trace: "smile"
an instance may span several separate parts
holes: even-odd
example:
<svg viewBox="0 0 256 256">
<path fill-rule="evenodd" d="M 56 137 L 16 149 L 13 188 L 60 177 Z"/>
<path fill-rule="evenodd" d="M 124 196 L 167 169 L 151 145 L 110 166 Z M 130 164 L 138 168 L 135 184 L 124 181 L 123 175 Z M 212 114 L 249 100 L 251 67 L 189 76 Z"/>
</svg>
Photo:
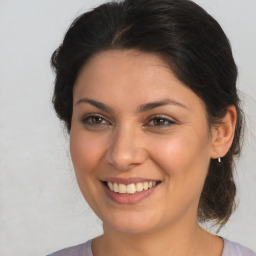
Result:
<svg viewBox="0 0 256 256">
<path fill-rule="evenodd" d="M 134 194 L 141 191 L 150 189 L 151 188 L 156 186 L 156 185 L 161 182 L 152 181 L 148 181 L 150 182 L 141 182 L 128 184 L 128 185 L 109 182 L 107 182 L 105 183 L 110 190 L 116 193 L 125 194 Z"/>
<path fill-rule="evenodd" d="M 101 183 L 107 197 L 116 203 L 121 204 L 135 204 L 140 202 L 144 200 L 152 194 L 156 190 L 160 190 L 158 189 L 159 185 L 163 182 L 159 181 L 153 180 L 152 181 L 144 179 L 138 178 L 123 179 L 117 178 L 111 178 L 107 180 L 101 180 Z"/>
</svg>

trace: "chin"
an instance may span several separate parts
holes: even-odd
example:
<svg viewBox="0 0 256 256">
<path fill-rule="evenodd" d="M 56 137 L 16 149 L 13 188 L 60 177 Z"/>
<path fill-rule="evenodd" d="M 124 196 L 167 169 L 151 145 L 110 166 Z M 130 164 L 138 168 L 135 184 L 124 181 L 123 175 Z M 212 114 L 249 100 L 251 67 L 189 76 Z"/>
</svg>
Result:
<svg viewBox="0 0 256 256">
<path fill-rule="evenodd" d="M 131 234 L 138 234 L 147 233 L 154 229 L 154 227 L 158 224 L 154 222 L 153 223 L 152 219 L 145 216 L 139 216 L 135 213 L 134 216 L 130 215 L 131 216 L 112 217 L 110 221 L 103 222 L 103 226 L 109 227 L 117 232 Z"/>
</svg>

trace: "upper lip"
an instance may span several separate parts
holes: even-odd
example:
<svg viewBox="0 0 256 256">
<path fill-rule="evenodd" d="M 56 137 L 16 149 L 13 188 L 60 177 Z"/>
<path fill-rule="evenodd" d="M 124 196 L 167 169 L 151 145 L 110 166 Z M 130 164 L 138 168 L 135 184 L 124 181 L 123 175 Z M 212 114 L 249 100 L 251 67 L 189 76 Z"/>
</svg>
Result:
<svg viewBox="0 0 256 256">
<path fill-rule="evenodd" d="M 110 177 L 108 178 L 101 179 L 102 182 L 109 182 L 121 184 L 128 185 L 128 184 L 144 182 L 154 181 L 156 182 L 161 180 L 159 180 L 148 178 L 134 177 L 126 178 Z"/>
</svg>

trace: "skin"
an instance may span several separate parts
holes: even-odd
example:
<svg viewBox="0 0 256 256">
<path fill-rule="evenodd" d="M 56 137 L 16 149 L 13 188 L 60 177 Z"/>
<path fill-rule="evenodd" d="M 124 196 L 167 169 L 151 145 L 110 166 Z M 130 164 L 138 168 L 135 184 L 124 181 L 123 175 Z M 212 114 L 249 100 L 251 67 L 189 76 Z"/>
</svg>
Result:
<svg viewBox="0 0 256 256">
<path fill-rule="evenodd" d="M 74 100 L 72 121 L 70 135 L 70 150 L 77 180 L 81 191 L 88 204 L 103 222 L 104 234 L 93 240 L 92 247 L 93 255 L 151 255 L 222 255 L 223 243 L 222 239 L 211 234 L 200 228 L 197 222 L 197 212 L 198 204 L 208 169 L 210 159 L 225 155 L 230 147 L 233 139 L 236 119 L 236 112 L 234 107 L 230 106 L 222 124 L 217 127 L 209 127 L 206 117 L 205 105 L 201 99 L 179 80 L 175 76 L 167 65 L 159 56 L 134 50 L 112 50 L 99 53 L 90 59 L 80 72 L 74 87 Z M 129 205 L 117 204 L 107 197 L 100 181 L 108 177 L 118 177 L 122 178 L 139 177 L 162 181 L 149 197 L 138 203 Z M 177 103 L 160 106 L 141 112 L 136 111 L 143 104 L 164 100 L 171 99 Z M 85 98 L 102 103 L 113 110 L 107 109 L 103 110 L 91 102 L 76 102 Z M 100 118 L 90 118 L 91 114 L 100 116 Z"/>
</svg>

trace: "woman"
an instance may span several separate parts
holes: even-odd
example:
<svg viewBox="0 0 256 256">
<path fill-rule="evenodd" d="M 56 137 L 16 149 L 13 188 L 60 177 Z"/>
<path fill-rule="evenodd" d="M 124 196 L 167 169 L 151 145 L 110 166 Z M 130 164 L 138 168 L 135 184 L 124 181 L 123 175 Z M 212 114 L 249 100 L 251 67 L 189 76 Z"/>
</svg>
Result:
<svg viewBox="0 0 256 256">
<path fill-rule="evenodd" d="M 52 55 L 52 64 L 56 72 L 55 88 L 53 102 L 57 114 L 64 123 L 70 136 L 70 151 L 78 184 L 84 197 L 92 209 L 103 222 L 104 234 L 80 245 L 64 249 L 51 255 L 92 255 L 96 256 L 107 255 L 199 255 L 217 256 L 237 255 L 256 255 L 251 250 L 210 233 L 203 229 L 199 224 L 210 221 L 221 228 L 227 221 L 234 210 L 236 189 L 233 179 L 233 158 L 240 153 L 240 146 L 243 123 L 243 118 L 236 89 L 237 70 L 228 40 L 218 23 L 201 8 L 191 1 L 183 0 L 126 0 L 104 4 L 77 18 L 67 32 L 62 44 Z"/>
</svg>

